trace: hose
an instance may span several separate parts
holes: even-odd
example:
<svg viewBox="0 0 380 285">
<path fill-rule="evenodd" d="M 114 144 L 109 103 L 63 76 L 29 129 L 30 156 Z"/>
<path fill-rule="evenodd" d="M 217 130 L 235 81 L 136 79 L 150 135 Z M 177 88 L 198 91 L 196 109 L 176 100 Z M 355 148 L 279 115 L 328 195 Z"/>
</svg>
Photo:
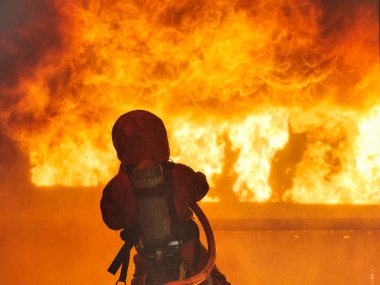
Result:
<svg viewBox="0 0 380 285">
<path fill-rule="evenodd" d="M 214 234 L 211 226 L 206 216 L 198 204 L 194 202 L 190 207 L 194 213 L 198 218 L 204 230 L 206 236 L 208 248 L 208 260 L 204 268 L 200 272 L 193 276 L 186 279 L 182 280 L 173 281 L 165 283 L 165 285 L 194 285 L 199 284 L 206 280 L 210 275 L 213 269 L 215 264 L 216 254 L 216 247 Z"/>
</svg>

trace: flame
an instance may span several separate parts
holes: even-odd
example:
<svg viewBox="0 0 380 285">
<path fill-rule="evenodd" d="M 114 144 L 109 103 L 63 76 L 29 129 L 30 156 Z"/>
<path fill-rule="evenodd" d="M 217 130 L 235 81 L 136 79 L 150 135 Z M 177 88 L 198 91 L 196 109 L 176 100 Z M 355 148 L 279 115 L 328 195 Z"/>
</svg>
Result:
<svg viewBox="0 0 380 285">
<path fill-rule="evenodd" d="M 380 193 L 377 184 L 377 167 L 371 156 L 379 155 L 376 149 L 368 150 L 369 142 L 378 140 L 378 134 L 376 134 L 376 125 L 380 122 L 378 117 L 373 115 L 377 108 L 371 110 L 361 115 L 350 110 L 329 110 L 324 106 L 310 114 L 301 113 L 296 115 L 302 117 L 296 119 L 299 124 L 291 126 L 306 133 L 306 145 L 302 160 L 296 165 L 294 184 L 291 190 L 285 194 L 288 198 L 304 203 L 370 203 L 374 201 L 379 201 Z M 373 129 L 368 133 L 368 125 Z"/>
<path fill-rule="evenodd" d="M 33 61 L 17 61 L 17 68 L 6 74 L 7 83 L 0 84 L 2 95 L 0 118 L 3 131 L 17 141 L 30 158 L 32 181 L 37 185 L 93 186 L 106 183 L 116 170 L 118 162 L 111 143 L 110 130 L 117 117 L 129 110 L 138 108 L 151 110 L 163 119 L 169 131 L 173 159 L 205 172 L 213 189 L 210 193 L 209 201 L 223 201 L 222 187 L 229 187 L 239 201 L 290 201 L 304 203 L 380 203 L 380 185 L 379 180 L 380 152 L 378 147 L 380 118 L 379 85 L 377 1 L 371 0 L 346 5 L 328 1 L 265 0 L 253 1 L 70 1 L 41 1 L 42 5 L 35 13 L 47 10 L 46 18 L 30 13 L 30 21 L 16 29 L 22 45 L 11 37 L 0 40 L 0 44 L 12 59 L 24 58 L 16 52 L 36 57 Z M 50 37 L 43 37 L 48 30 Z"/>
<path fill-rule="evenodd" d="M 286 111 L 280 110 L 270 110 L 266 113 L 248 117 L 244 122 L 233 126 L 230 133 L 230 138 L 233 149 L 238 149 L 240 153 L 233 170 L 239 175 L 233 187 L 233 191 L 239 195 L 241 201 L 266 201 L 271 197 L 272 191 L 268 183 L 269 173 L 270 175 L 271 162 L 277 150 L 281 149 L 286 143 L 288 138 L 287 125 L 287 115 Z"/>
</svg>

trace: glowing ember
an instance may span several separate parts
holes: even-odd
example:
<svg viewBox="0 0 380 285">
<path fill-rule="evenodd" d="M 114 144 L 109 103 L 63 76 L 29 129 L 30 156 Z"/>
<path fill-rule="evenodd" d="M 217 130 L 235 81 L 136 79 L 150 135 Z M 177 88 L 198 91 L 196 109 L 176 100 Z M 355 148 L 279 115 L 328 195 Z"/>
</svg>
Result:
<svg viewBox="0 0 380 285">
<path fill-rule="evenodd" d="M 0 87 L 2 95 L 0 116 L 4 132 L 17 141 L 30 156 L 32 167 L 32 181 L 37 185 L 91 186 L 105 183 L 116 170 L 118 162 L 111 143 L 110 131 L 117 116 L 131 109 L 147 109 L 162 117 L 169 131 L 173 159 L 206 172 L 213 188 L 209 200 L 218 201 L 224 197 L 218 190 L 229 185 L 239 201 L 292 201 L 306 203 L 380 203 L 380 103 L 377 97 L 380 92 L 378 56 L 378 34 L 377 1 L 372 0 L 343 3 L 332 1 L 261 0 L 249 1 L 60 1 L 46 3 L 41 0 L 41 6 L 33 12 L 46 14 L 46 18 L 30 13 L 28 22 L 16 27 L 18 40 L 11 37 L 0 40 L 6 57 L 17 59 L 16 70 L 5 71 Z M 33 55 L 34 60 L 27 61 L 17 54 Z"/>
</svg>

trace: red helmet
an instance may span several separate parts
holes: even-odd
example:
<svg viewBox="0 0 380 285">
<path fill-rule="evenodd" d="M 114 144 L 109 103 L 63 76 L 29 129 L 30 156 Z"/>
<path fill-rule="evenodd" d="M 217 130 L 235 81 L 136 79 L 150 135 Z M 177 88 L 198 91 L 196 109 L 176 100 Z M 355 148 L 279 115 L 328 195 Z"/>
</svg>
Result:
<svg viewBox="0 0 380 285">
<path fill-rule="evenodd" d="M 113 144 L 117 152 L 117 155 L 120 161 L 125 164 L 137 164 L 145 160 L 164 161 L 169 160 L 170 152 L 166 130 L 162 120 L 155 115 L 147 111 L 141 110 L 135 110 L 126 113 L 119 117 L 112 129 L 112 136 Z"/>
</svg>

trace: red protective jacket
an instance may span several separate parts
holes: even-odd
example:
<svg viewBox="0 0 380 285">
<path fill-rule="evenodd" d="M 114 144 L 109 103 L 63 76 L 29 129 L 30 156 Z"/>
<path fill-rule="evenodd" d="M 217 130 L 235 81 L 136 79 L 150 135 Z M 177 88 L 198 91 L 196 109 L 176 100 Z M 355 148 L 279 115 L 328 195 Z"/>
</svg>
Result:
<svg viewBox="0 0 380 285">
<path fill-rule="evenodd" d="M 124 171 L 120 170 L 118 174 L 112 179 L 104 190 L 101 202 L 101 206 L 102 216 L 104 221 L 108 227 L 114 230 L 120 230 L 127 226 L 132 228 L 133 222 L 137 220 L 136 202 L 136 198 L 127 174 Z M 194 172 L 191 168 L 181 164 L 174 164 L 172 171 L 172 180 L 174 184 L 174 194 L 175 206 L 178 217 L 184 221 L 188 220 L 191 216 L 188 208 L 193 202 L 201 200 L 206 194 L 208 190 L 208 185 L 204 174 L 200 172 Z"/>
<path fill-rule="evenodd" d="M 161 119 L 149 112 L 140 110 L 136 110 L 127 113 L 121 116 L 116 122 L 112 131 L 112 137 L 114 146 L 117 152 L 117 155 L 123 166 L 134 165 L 146 160 L 151 160 L 159 162 L 163 162 L 168 161 L 170 154 L 166 129 Z M 116 176 L 109 182 L 103 192 L 100 205 L 103 219 L 106 225 L 113 230 L 119 230 L 127 227 L 134 228 L 134 224 L 137 220 L 136 198 L 127 174 L 121 169 Z M 184 221 L 191 219 L 191 213 L 188 208 L 194 202 L 198 201 L 204 197 L 208 191 L 209 187 L 204 174 L 200 172 L 195 172 L 189 167 L 182 164 L 174 164 L 171 170 L 172 179 L 174 186 L 174 196 L 176 212 L 179 218 Z M 201 254 L 199 263 L 197 268 L 191 268 L 196 259 L 198 247 L 198 241 L 191 240 L 184 245 L 181 252 L 181 259 L 193 274 L 201 267 L 206 257 Z M 139 261 L 135 259 L 136 266 L 136 270 L 139 270 L 145 266 L 139 264 Z"/>
</svg>

